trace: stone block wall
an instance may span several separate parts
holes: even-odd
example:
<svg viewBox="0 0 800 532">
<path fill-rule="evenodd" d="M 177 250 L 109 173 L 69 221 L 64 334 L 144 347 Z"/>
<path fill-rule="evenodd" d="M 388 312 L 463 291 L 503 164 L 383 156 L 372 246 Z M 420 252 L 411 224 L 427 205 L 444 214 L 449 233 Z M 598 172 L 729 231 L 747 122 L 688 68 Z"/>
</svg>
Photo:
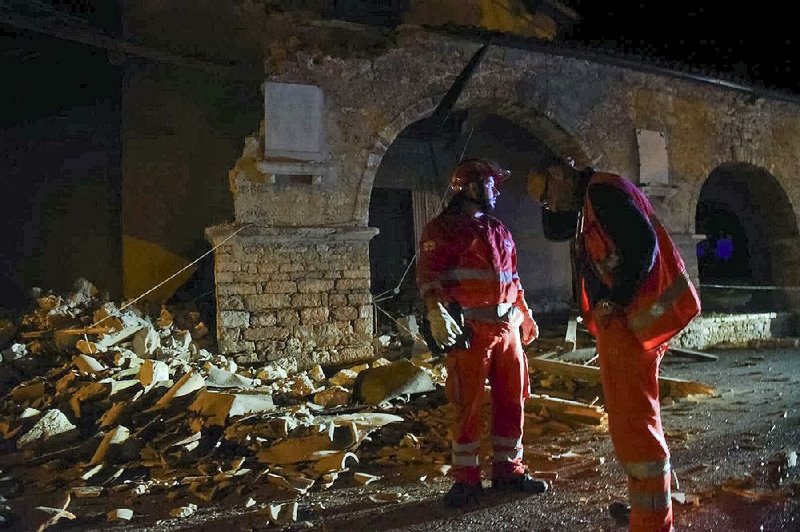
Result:
<svg viewBox="0 0 800 532">
<path fill-rule="evenodd" d="M 228 225 L 209 228 L 206 233 L 215 248 L 215 267 L 217 302 L 217 334 L 221 353 L 236 357 L 237 363 L 252 364 L 276 361 L 291 368 L 303 369 L 316 364 L 343 364 L 372 358 L 373 308 L 371 301 L 368 244 L 377 231 L 369 228 L 284 228 Z"/>
<path fill-rule="evenodd" d="M 792 313 L 782 313 L 766 312 L 764 313 L 738 314 L 720 314 L 702 315 L 697 318 L 669 344 L 673 346 L 701 350 L 723 345 L 734 346 L 743 346 L 754 340 L 768 340 L 772 338 L 795 336 L 797 332 L 797 317 Z"/>
</svg>

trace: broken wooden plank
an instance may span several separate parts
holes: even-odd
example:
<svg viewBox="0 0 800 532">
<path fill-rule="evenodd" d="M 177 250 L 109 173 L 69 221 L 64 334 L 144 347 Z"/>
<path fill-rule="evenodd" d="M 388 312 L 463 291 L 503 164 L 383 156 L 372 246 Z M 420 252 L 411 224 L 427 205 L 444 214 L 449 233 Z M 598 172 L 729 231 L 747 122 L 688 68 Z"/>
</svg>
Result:
<svg viewBox="0 0 800 532">
<path fill-rule="evenodd" d="M 550 397 L 546 395 L 539 395 L 535 394 L 528 398 L 525 402 L 526 411 L 532 411 L 537 412 L 544 408 L 547 410 L 551 418 L 561 421 L 567 422 L 571 421 L 591 425 L 600 425 L 606 420 L 606 414 L 603 408 L 599 406 L 590 405 L 574 401 Z"/>
<path fill-rule="evenodd" d="M 600 382 L 599 368 L 592 366 L 587 366 L 558 361 L 529 358 L 529 369 L 543 371 L 554 375 L 593 382 Z M 661 397 L 685 397 L 691 395 L 712 395 L 716 392 L 713 387 L 703 383 L 671 378 L 659 377 L 660 393 Z"/>
<path fill-rule="evenodd" d="M 698 361 L 717 361 L 719 357 L 718 356 L 699 351 L 684 348 L 680 348 L 670 347 L 667 353 L 677 356 L 686 357 L 691 358 Z"/>
<path fill-rule="evenodd" d="M 111 328 L 104 326 L 102 327 L 98 326 L 96 327 L 75 328 L 69 329 L 61 329 L 55 330 L 51 329 L 47 330 L 25 332 L 18 334 L 21 338 L 26 340 L 39 339 L 50 336 L 58 335 L 81 336 L 87 334 L 96 335 L 108 333 Z"/>
</svg>

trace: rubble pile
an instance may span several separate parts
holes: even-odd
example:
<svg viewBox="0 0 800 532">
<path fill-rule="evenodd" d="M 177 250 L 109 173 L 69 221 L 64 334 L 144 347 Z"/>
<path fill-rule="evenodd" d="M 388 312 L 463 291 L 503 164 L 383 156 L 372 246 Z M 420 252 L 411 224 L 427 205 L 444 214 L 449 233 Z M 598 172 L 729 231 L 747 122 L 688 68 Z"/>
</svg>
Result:
<svg viewBox="0 0 800 532">
<path fill-rule="evenodd" d="M 26 466 L 35 466 L 48 473 L 30 479 L 40 491 L 62 490 L 73 497 L 94 497 L 123 492 L 135 497 L 163 490 L 169 499 L 188 493 L 199 504 L 215 501 L 229 493 L 245 495 L 266 482 L 280 488 L 289 497 L 333 486 L 344 472 L 356 483 L 369 484 L 379 478 L 359 471 L 359 447 L 378 428 L 404 419 L 389 413 L 392 399 L 402 403 L 408 395 L 432 391 L 443 384 L 447 374 L 441 364 L 432 363 L 430 353 L 393 362 L 383 359 L 338 371 L 328 378 L 320 365 L 295 375 L 276 365 L 242 368 L 233 361 L 198 346 L 196 335 L 204 337 L 208 330 L 202 322 L 189 320 L 190 330 L 177 327 L 179 320 L 165 307 L 155 320 L 132 306 L 124 309 L 100 298 L 92 284 L 80 282 L 75 293 L 65 297 L 50 294 L 39 297 L 37 308 L 23 318 L 17 340 L 2 352 L 5 359 L 48 359 L 50 369 L 15 386 L 0 402 L 0 432 L 9 451 L 15 452 Z M 297 518 L 295 507 L 263 507 L 269 518 L 279 523 Z M 107 508 L 108 520 L 126 520 L 132 517 L 128 508 Z M 197 510 L 196 505 L 175 506 L 171 516 L 189 516 Z"/>
</svg>

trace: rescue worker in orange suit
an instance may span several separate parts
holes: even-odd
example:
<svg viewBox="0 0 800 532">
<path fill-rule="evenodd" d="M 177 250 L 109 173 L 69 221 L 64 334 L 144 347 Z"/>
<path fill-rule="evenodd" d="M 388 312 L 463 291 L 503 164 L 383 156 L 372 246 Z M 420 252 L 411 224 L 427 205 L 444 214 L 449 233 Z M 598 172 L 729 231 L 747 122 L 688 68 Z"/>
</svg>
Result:
<svg viewBox="0 0 800 532">
<path fill-rule="evenodd" d="M 647 198 L 633 183 L 619 175 L 575 168 L 569 160 L 559 160 L 531 172 L 528 179 L 528 192 L 543 205 L 543 221 L 553 214 L 573 212 L 573 256 L 578 297 L 584 322 L 595 337 L 610 434 L 617 457 L 628 477 L 628 505 L 622 504 L 617 516 L 628 520 L 631 531 L 672 531 L 670 457 L 661 422 L 658 380 L 659 366 L 670 339 L 688 324 L 701 311 L 696 291 L 686 274 L 684 263 L 667 232 L 657 219 Z"/>
<path fill-rule="evenodd" d="M 479 456 L 485 383 L 488 377 L 491 386 L 493 451 L 492 488 L 537 494 L 547 490 L 547 483 L 530 476 L 522 462 L 522 435 L 525 399 L 530 395 L 527 361 L 523 348 L 538 336 L 538 327 L 526 302 L 517 272 L 517 253 L 511 233 L 500 220 L 490 215 L 499 193 L 496 187 L 509 176 L 509 172 L 490 162 L 472 159 L 457 165 L 451 177 L 450 188 L 456 193 L 442 213 L 427 224 L 421 236 L 417 281 L 427 309 L 426 317 L 433 340 L 447 355 L 446 395 L 458 412 L 452 431 L 452 475 L 456 481 L 443 500 L 449 507 L 461 507 L 478 502 L 482 492 Z M 469 345 L 457 346 L 466 328 L 469 332 Z M 450 314 L 455 303 L 462 316 Z"/>
</svg>

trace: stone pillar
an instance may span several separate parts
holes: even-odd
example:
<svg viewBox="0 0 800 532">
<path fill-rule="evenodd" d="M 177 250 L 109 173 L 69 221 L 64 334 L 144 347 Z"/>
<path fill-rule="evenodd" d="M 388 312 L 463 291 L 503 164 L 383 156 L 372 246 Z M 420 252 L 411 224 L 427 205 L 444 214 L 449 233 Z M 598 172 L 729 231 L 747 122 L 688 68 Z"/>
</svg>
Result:
<svg viewBox="0 0 800 532">
<path fill-rule="evenodd" d="M 220 353 L 235 357 L 238 363 L 252 364 L 276 361 L 290 369 L 304 369 L 316 364 L 334 364 L 354 362 L 372 358 L 373 316 L 370 289 L 369 242 L 377 233 L 377 229 L 364 227 L 296 228 L 281 228 L 261 226 L 221 225 L 206 229 L 206 237 L 215 247 L 215 275 L 217 303 L 217 331 Z"/>
</svg>

